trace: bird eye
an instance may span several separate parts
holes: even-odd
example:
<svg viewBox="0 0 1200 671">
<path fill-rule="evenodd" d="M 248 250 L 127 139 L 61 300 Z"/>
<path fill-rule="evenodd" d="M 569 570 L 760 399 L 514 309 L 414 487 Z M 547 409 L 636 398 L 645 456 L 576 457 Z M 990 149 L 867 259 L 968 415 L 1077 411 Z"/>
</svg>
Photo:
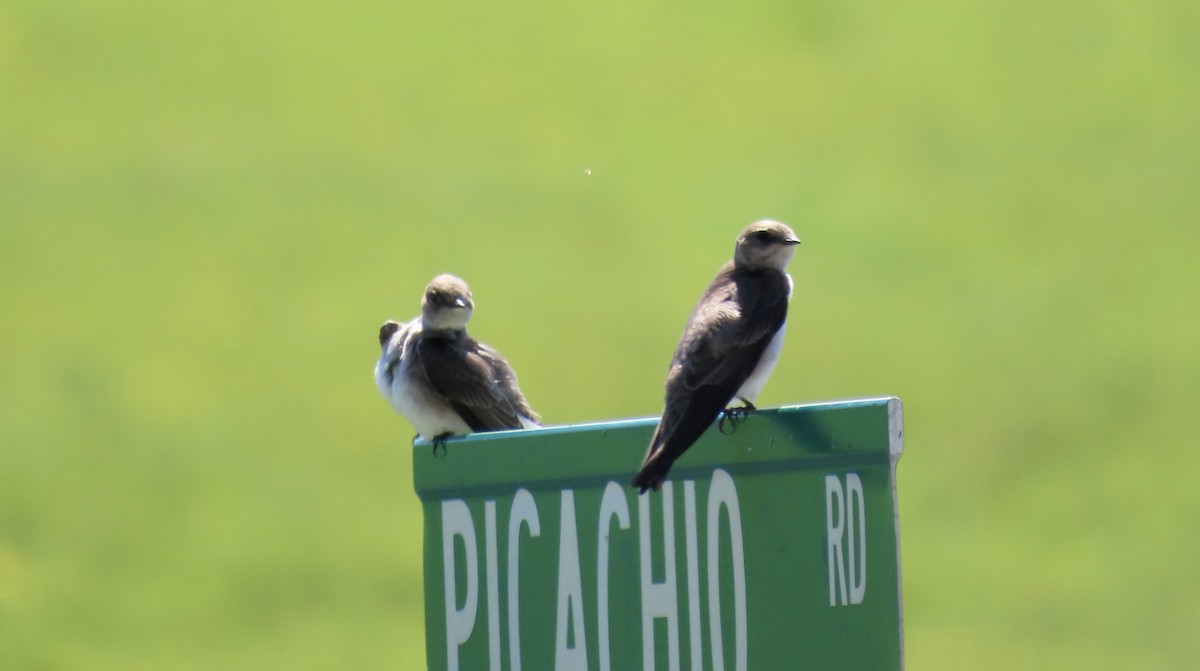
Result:
<svg viewBox="0 0 1200 671">
<path fill-rule="evenodd" d="M 767 242 L 771 240 L 771 235 L 769 231 L 763 230 L 755 232 L 754 237 L 755 239 L 761 242 Z"/>
</svg>

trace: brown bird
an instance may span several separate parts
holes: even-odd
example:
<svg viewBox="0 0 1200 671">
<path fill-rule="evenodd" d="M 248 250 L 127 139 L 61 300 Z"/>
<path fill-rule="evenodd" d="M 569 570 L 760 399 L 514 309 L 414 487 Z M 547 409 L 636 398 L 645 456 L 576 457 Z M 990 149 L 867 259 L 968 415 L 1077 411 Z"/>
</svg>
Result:
<svg viewBox="0 0 1200 671">
<path fill-rule="evenodd" d="M 691 313 L 672 360 L 666 382 L 665 409 L 641 467 L 631 484 L 641 492 L 658 489 L 674 463 L 707 429 L 723 411 L 733 420 L 755 409 L 754 402 L 778 360 L 784 337 L 788 305 L 793 283 L 785 269 L 800 241 L 789 227 L 779 222 L 764 220 L 749 225 L 737 238 L 734 259 L 722 267 Z M 744 407 L 727 408 L 734 398 L 740 399 Z"/>
<path fill-rule="evenodd" d="M 433 441 L 436 449 L 447 437 L 475 432 L 537 427 L 540 420 L 518 388 L 515 371 L 497 351 L 469 336 L 465 328 L 473 313 L 473 298 L 466 282 L 455 276 L 443 273 L 430 282 L 423 297 L 421 318 L 406 324 L 389 321 L 380 330 L 382 355 L 376 365 L 375 378 L 380 391 L 396 410 L 412 423 L 422 438 Z"/>
</svg>

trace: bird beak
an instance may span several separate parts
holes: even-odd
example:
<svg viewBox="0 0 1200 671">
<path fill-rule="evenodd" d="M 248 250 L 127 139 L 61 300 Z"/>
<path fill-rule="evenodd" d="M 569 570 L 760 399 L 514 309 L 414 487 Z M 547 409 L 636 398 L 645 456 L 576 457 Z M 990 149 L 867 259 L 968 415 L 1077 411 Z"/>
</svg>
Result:
<svg viewBox="0 0 1200 671">
<path fill-rule="evenodd" d="M 784 242 L 789 245 L 797 245 L 801 244 L 801 240 L 800 240 L 796 238 L 789 238 L 784 241 Z"/>
</svg>

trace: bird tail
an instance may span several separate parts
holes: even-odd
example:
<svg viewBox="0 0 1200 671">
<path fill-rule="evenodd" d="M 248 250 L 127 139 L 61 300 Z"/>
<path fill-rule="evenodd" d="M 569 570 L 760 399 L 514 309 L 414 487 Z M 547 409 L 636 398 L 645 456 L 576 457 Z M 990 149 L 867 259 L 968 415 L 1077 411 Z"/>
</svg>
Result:
<svg viewBox="0 0 1200 671">
<path fill-rule="evenodd" d="M 663 436 L 661 423 L 653 437 L 643 463 L 631 482 L 631 486 L 639 489 L 639 495 L 649 490 L 658 490 L 665 479 L 673 463 L 674 459 L 668 456 L 662 448 Z"/>
<path fill-rule="evenodd" d="M 671 465 L 662 459 L 652 459 L 644 464 L 632 480 L 631 485 L 639 490 L 639 494 L 642 494 L 649 490 L 653 490 L 657 491 L 665 480 Z"/>
</svg>

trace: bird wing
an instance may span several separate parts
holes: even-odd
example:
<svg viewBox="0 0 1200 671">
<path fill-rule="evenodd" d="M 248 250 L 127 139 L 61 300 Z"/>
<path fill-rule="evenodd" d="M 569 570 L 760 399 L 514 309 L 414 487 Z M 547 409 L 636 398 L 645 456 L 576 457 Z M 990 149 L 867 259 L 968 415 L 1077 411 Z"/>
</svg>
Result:
<svg viewBox="0 0 1200 671">
<path fill-rule="evenodd" d="M 662 419 L 652 439 L 642 466 L 632 484 L 643 491 L 660 485 L 674 461 L 704 433 L 754 370 L 771 339 L 786 320 L 788 300 L 787 277 L 781 273 L 747 273 L 734 275 L 728 265 L 712 283 L 692 314 L 673 358 L 666 385 L 666 405 Z"/>
<path fill-rule="evenodd" d="M 478 355 L 489 363 L 494 373 L 494 378 L 497 384 L 497 391 L 506 398 L 511 405 L 515 408 L 518 414 L 536 424 L 540 422 L 540 417 L 532 408 L 519 388 L 515 371 L 505 358 L 492 348 L 484 343 L 476 342 Z"/>
<path fill-rule="evenodd" d="M 458 344 L 438 339 L 422 339 L 419 344 L 419 360 L 432 388 L 446 399 L 473 431 L 480 431 L 521 428 L 517 405 L 505 394 L 502 382 L 504 370 L 497 370 L 496 362 L 499 355 L 492 352 L 481 352 L 477 342 L 470 339 L 465 343 Z"/>
<path fill-rule="evenodd" d="M 690 319 L 673 360 L 672 373 L 680 377 L 676 380 L 668 379 L 668 387 L 674 382 L 693 392 L 710 386 L 721 389 L 732 386 L 727 402 L 753 371 L 767 345 L 786 319 L 788 303 L 787 278 L 781 273 L 750 273 L 735 277 L 719 276 L 703 297 Z"/>
</svg>

